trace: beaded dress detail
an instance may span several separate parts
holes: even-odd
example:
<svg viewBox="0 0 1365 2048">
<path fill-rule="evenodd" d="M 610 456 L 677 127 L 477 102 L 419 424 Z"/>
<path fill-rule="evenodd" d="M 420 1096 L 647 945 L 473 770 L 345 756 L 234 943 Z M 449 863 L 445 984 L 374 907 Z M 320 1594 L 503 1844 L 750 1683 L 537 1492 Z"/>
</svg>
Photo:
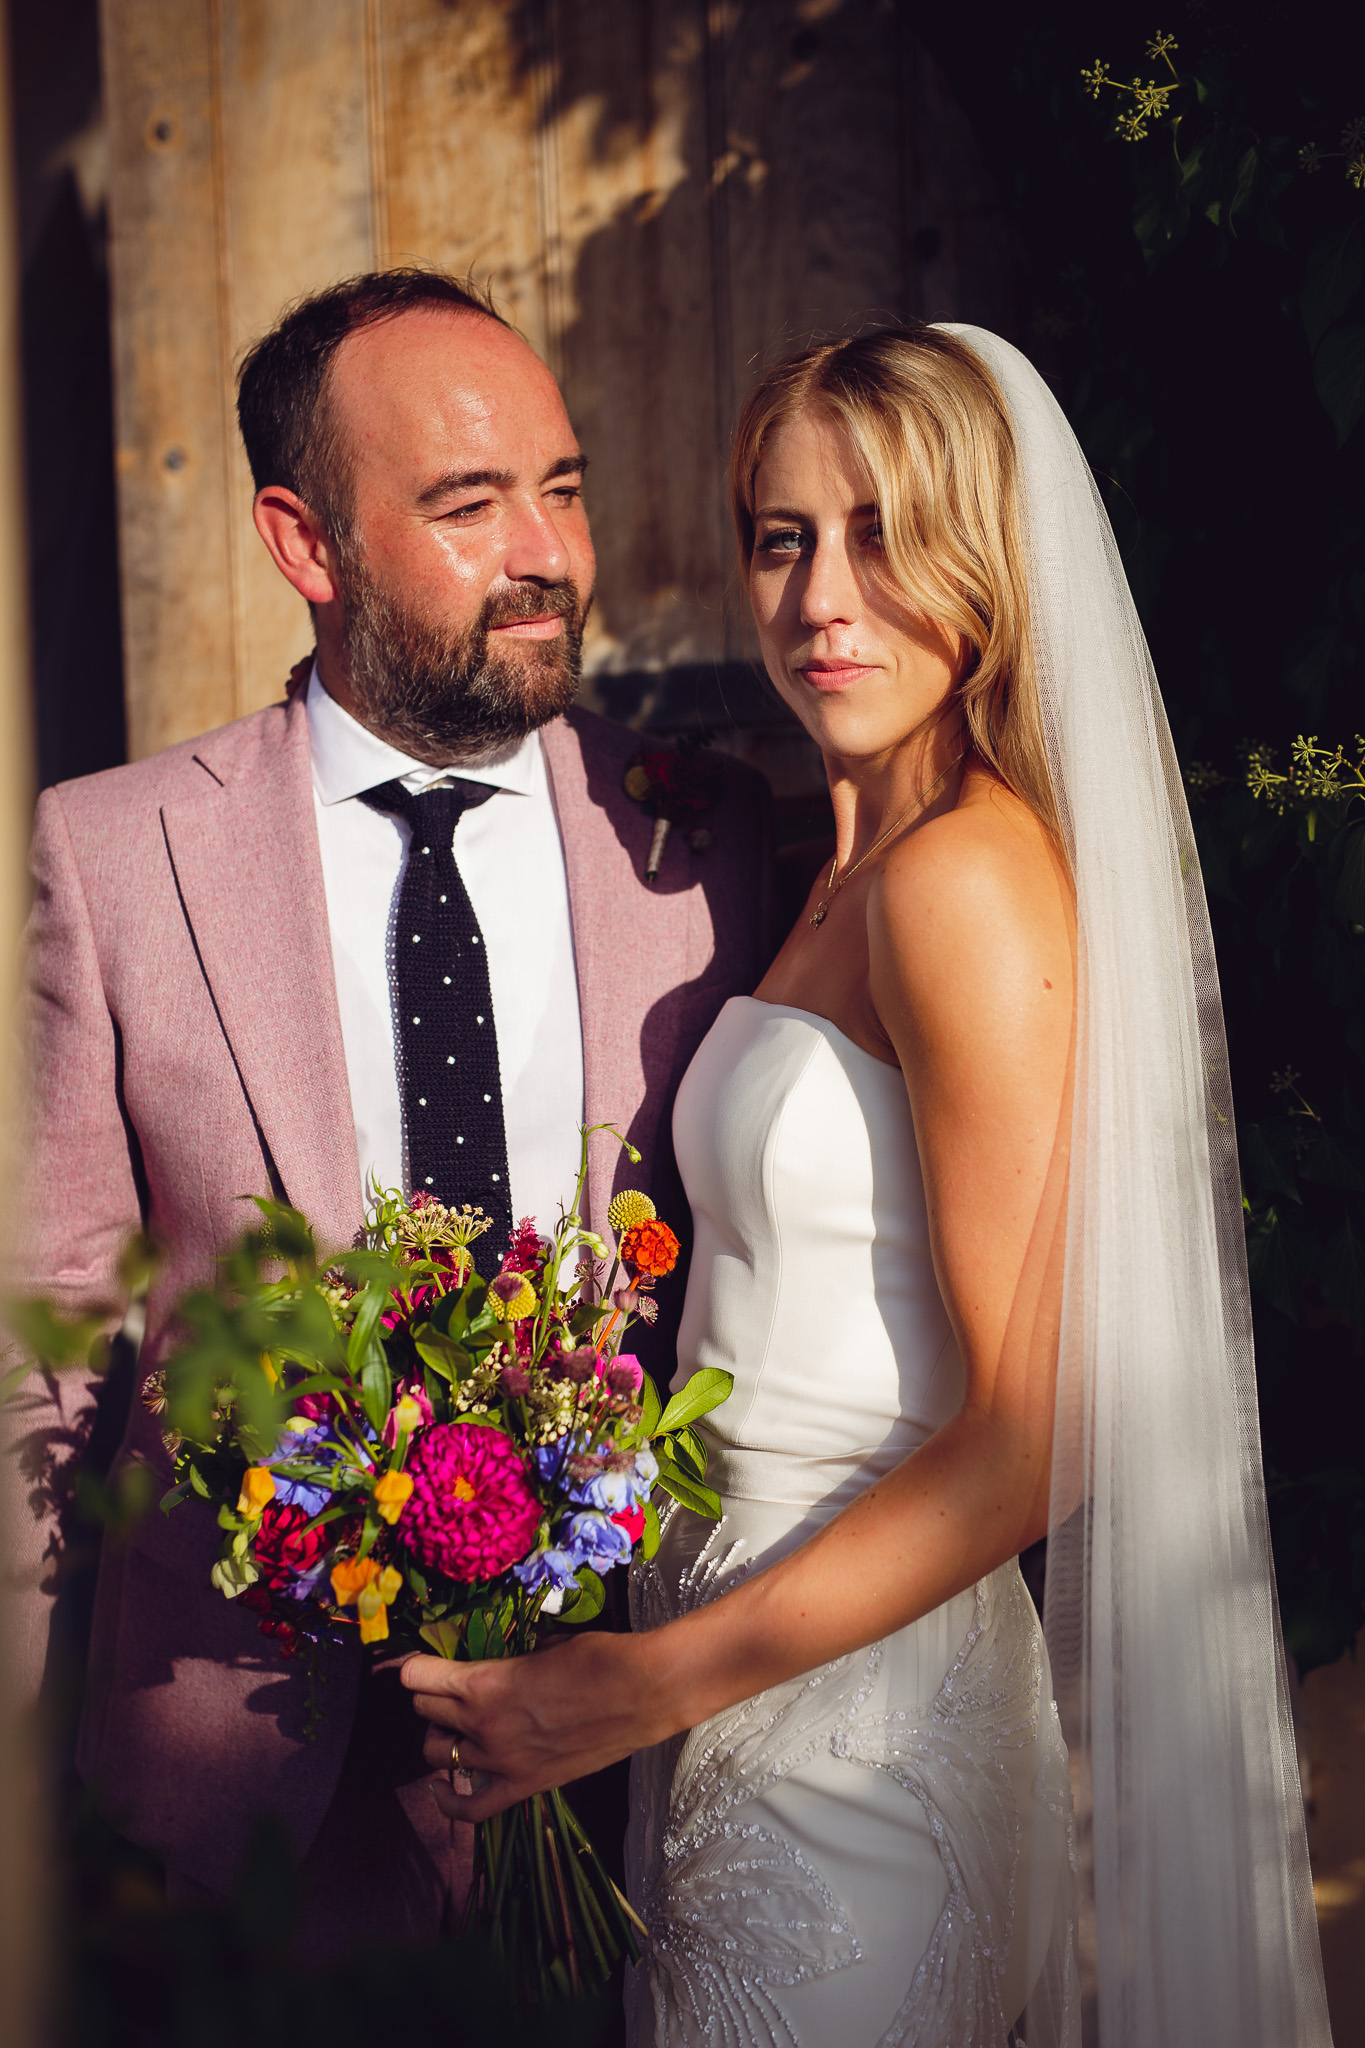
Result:
<svg viewBox="0 0 1365 2048">
<path fill-rule="evenodd" d="M 1068 1772 L 1039 1624 L 1013 1562 L 886 1641 L 771 1690 L 634 1759 L 628 1863 L 632 1898 L 652 1932 L 646 1956 L 627 1987 L 631 2048 L 1006 2048 L 1050 1943 L 1069 1946 L 1072 1858 Z M 728 1002 L 685 1076 L 674 1114 L 675 1147 L 696 1226 L 675 1386 L 703 1365 L 734 1372 L 733 1395 L 702 1424 L 725 1512 L 719 1525 L 670 1510 L 655 1559 L 632 1567 L 632 1620 L 647 1630 L 716 1597 L 799 1544 L 948 1420 L 963 1398 L 962 1366 L 935 1279 L 912 1120 L 902 1076 L 812 1013 L 741 997 Z M 1060 2013 L 1055 2038 L 1072 2036 L 1074 2015 Z"/>
</svg>

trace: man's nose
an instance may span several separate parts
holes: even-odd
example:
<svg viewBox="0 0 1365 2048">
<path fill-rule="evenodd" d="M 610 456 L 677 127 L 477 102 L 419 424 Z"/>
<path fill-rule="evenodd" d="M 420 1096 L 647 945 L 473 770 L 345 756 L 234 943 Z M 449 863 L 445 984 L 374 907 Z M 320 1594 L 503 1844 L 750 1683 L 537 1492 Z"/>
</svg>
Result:
<svg viewBox="0 0 1365 2048">
<path fill-rule="evenodd" d="M 548 507 L 537 501 L 517 508 L 503 566 L 508 581 L 531 580 L 558 583 L 568 576 L 571 565 L 570 551 Z"/>
</svg>

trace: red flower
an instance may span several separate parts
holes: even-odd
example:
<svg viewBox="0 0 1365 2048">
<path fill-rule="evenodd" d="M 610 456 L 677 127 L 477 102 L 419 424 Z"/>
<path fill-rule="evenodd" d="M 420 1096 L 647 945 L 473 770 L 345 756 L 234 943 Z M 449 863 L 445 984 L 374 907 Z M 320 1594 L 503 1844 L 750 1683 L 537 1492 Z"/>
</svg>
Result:
<svg viewBox="0 0 1365 2048">
<path fill-rule="evenodd" d="M 331 1541 L 328 1528 L 306 1529 L 309 1517 L 301 1506 L 290 1504 L 266 1506 L 252 1546 L 256 1561 L 261 1570 L 260 1586 L 268 1592 L 281 1593 L 289 1589 L 296 1578 L 306 1576 L 319 1565 Z"/>
<path fill-rule="evenodd" d="M 615 1512 L 610 1518 L 612 1522 L 619 1526 L 625 1531 L 633 1545 L 639 1542 L 645 1523 L 645 1511 L 642 1506 Z"/>
<path fill-rule="evenodd" d="M 520 1219 L 513 1230 L 508 1251 L 503 1261 L 502 1270 L 533 1273 L 545 1250 L 534 1218 L 527 1216 Z"/>
<path fill-rule="evenodd" d="M 679 1240 L 667 1224 L 656 1218 L 637 1223 L 626 1231 L 620 1242 L 620 1255 L 623 1263 L 635 1271 L 661 1277 L 671 1272 L 676 1264 L 680 1249 Z"/>
</svg>

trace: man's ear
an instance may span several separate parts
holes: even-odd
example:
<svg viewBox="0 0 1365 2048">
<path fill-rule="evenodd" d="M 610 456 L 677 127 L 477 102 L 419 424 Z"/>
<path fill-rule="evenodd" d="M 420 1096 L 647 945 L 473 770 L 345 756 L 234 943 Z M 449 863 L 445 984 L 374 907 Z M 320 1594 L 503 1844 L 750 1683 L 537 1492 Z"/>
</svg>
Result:
<svg viewBox="0 0 1365 2048">
<path fill-rule="evenodd" d="M 329 605 L 339 594 L 332 574 L 333 552 L 330 542 L 314 516 L 297 495 L 283 486 L 267 486 L 256 495 L 252 513 L 259 533 L 281 574 L 312 605 Z"/>
</svg>

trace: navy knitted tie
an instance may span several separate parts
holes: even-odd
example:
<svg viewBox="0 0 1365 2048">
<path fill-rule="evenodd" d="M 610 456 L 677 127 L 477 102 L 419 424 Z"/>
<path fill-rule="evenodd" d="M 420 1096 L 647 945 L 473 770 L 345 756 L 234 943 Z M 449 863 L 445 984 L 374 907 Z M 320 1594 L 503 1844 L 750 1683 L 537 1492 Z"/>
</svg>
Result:
<svg viewBox="0 0 1365 2048">
<path fill-rule="evenodd" d="M 412 839 L 399 897 L 394 939 L 394 991 L 398 1030 L 398 1066 L 412 1191 L 431 1193 L 445 1205 L 480 1205 L 493 1224 L 483 1243 L 496 1259 L 481 1258 L 478 1263 L 491 1271 L 511 1238 L 511 1203 L 499 1058 L 484 938 L 454 858 L 453 838 L 461 816 L 496 793 L 491 786 L 456 779 L 414 794 L 393 780 L 361 795 L 369 807 L 401 816 L 411 825 Z"/>
</svg>

